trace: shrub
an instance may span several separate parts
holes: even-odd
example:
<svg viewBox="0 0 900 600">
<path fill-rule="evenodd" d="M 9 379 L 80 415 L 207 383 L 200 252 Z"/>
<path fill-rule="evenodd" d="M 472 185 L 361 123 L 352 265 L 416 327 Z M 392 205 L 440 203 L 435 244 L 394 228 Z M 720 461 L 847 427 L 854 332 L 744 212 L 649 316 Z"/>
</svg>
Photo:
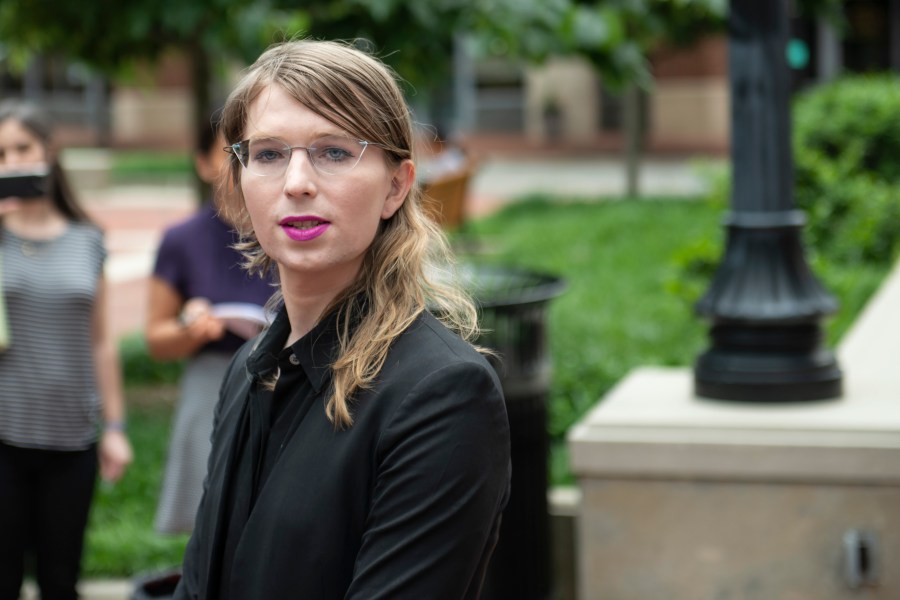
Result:
<svg viewBox="0 0 900 600">
<path fill-rule="evenodd" d="M 805 92 L 796 97 L 793 110 L 793 145 L 795 165 L 794 199 L 798 208 L 806 213 L 808 221 L 803 233 L 815 272 L 823 276 L 827 287 L 829 275 L 853 266 L 859 273 L 880 272 L 895 261 L 900 250 L 900 182 L 900 77 L 891 74 L 848 76 Z M 707 288 L 723 252 L 723 235 L 694 240 L 674 253 L 670 260 L 673 267 L 667 290 L 693 304 Z M 730 173 L 706 171 L 711 182 L 708 200 L 714 207 L 727 208 L 730 189 Z"/>
<path fill-rule="evenodd" d="M 900 249 L 900 230 L 896 226 L 900 212 L 900 77 L 892 74 L 847 76 L 798 95 L 794 104 L 795 199 L 798 207 L 806 211 L 809 221 L 806 233 L 810 246 L 830 259 L 853 264 L 892 262 Z"/>
</svg>

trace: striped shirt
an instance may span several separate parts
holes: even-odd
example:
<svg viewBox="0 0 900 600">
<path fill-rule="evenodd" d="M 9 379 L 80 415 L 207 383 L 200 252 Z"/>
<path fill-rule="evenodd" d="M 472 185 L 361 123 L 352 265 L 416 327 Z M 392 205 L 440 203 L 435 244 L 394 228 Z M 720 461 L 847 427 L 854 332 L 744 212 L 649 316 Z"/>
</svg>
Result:
<svg viewBox="0 0 900 600">
<path fill-rule="evenodd" d="M 0 354 L 0 441 L 22 447 L 58 450 L 83 450 L 97 440 L 99 431 L 100 401 L 97 389 L 93 342 L 93 317 L 96 297 L 106 255 L 102 232 L 90 224 L 70 223 L 65 232 L 56 238 L 44 241 L 26 240 L 4 229 L 0 233 L 0 251 L 2 258 L 2 291 L 5 298 L 10 335 L 10 346 Z"/>
</svg>

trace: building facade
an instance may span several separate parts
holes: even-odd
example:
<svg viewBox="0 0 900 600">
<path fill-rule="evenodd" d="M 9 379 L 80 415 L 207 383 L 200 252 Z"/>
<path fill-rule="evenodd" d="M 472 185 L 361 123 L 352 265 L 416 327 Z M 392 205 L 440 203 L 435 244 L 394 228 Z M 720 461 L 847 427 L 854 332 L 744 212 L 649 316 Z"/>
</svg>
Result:
<svg viewBox="0 0 900 600">
<path fill-rule="evenodd" d="M 587 63 L 576 58 L 554 58 L 539 66 L 529 66 L 499 57 L 475 59 L 462 42 L 454 57 L 454 74 L 446 104 L 434 118 L 440 121 L 440 134 L 457 134 L 463 139 L 492 139 L 495 146 L 521 150 L 552 147 L 589 151 L 619 151 L 623 144 L 623 95 L 607 87 Z M 129 83 L 112 86 L 89 72 L 48 59 L 37 60 L 22 77 L 0 72 L 0 95 L 21 95 L 46 102 L 65 125 L 68 143 L 121 147 L 188 148 L 192 138 L 189 74 L 186 62 L 169 54 L 152 70 L 141 70 Z M 663 48 L 650 57 L 655 84 L 638 99 L 644 149 L 652 153 L 724 154 L 728 151 L 730 122 L 727 39 L 722 36 L 705 38 L 688 48 Z M 825 81 L 845 72 L 900 70 L 900 0 L 845 0 L 844 7 L 845 29 L 841 35 L 831 23 L 794 17 L 791 22 L 792 40 L 785 53 L 791 64 L 795 91 Z M 429 110 L 421 111 L 420 120 L 433 123 Z"/>
</svg>

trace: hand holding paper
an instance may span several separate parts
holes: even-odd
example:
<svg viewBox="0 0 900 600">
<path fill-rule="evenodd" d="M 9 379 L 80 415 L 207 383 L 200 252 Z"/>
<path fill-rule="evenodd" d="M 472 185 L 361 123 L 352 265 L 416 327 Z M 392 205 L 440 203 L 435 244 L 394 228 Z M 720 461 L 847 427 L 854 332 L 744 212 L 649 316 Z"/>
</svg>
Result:
<svg viewBox="0 0 900 600">
<path fill-rule="evenodd" d="M 269 324 L 264 307 L 256 304 L 232 302 L 215 304 L 211 307 L 210 314 L 222 320 L 228 330 L 246 339 L 253 337 Z"/>
</svg>

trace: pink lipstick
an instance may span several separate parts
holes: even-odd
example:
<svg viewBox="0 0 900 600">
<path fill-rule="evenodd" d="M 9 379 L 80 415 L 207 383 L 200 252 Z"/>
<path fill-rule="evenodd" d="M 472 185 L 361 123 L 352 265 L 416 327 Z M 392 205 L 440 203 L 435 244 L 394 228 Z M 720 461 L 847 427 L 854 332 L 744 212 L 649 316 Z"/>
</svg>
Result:
<svg viewBox="0 0 900 600">
<path fill-rule="evenodd" d="M 330 226 L 330 222 L 315 216 L 293 216 L 282 219 L 279 224 L 288 237 L 296 241 L 310 241 L 322 235 Z"/>
</svg>

